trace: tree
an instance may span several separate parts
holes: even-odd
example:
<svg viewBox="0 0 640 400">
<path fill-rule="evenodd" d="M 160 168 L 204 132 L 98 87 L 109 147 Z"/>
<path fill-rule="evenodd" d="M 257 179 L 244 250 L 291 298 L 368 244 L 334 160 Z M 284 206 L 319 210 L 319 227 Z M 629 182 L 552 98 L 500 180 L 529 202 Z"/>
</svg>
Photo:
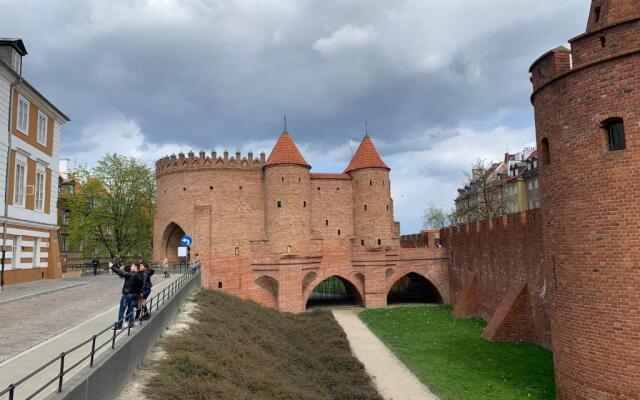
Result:
<svg viewBox="0 0 640 400">
<path fill-rule="evenodd" d="M 441 229 L 447 226 L 448 217 L 444 210 L 441 208 L 436 207 L 433 203 L 429 203 L 423 214 L 423 225 L 424 229 Z"/>
<path fill-rule="evenodd" d="M 499 163 L 488 162 L 484 159 L 479 159 L 473 164 L 471 173 L 466 173 L 467 177 L 465 184 L 465 189 L 464 194 L 457 198 L 456 215 L 467 221 L 472 221 L 490 219 L 504 214 L 509 207 L 502 195 L 502 183 L 500 179 Z"/>
<path fill-rule="evenodd" d="M 99 160 L 94 168 L 89 169 L 86 165 L 72 171 L 71 175 L 76 183 L 74 191 L 61 195 L 70 212 L 70 233 L 69 238 L 72 245 L 80 249 L 86 258 L 95 254 L 113 257 L 119 250 L 123 256 L 138 256 L 149 257 L 151 253 L 152 239 L 152 230 L 155 202 L 155 178 L 152 169 L 137 159 L 115 154 L 108 154 Z"/>
</svg>

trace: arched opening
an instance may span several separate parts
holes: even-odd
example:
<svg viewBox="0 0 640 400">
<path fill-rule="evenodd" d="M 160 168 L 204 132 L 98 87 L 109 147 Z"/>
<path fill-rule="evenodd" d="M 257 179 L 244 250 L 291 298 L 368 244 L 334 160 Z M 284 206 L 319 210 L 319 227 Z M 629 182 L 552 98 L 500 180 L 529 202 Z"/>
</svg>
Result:
<svg viewBox="0 0 640 400">
<path fill-rule="evenodd" d="M 277 280 L 272 277 L 268 276 L 262 276 L 255 281 L 257 288 L 257 296 L 256 301 L 261 304 L 267 307 L 278 309 L 278 292 L 279 286 Z"/>
<path fill-rule="evenodd" d="M 355 285 L 343 278 L 338 276 L 331 276 L 318 284 L 309 295 L 306 305 L 306 309 L 320 307 L 351 306 L 363 306 L 362 298 Z"/>
<path fill-rule="evenodd" d="M 436 287 L 426 278 L 416 273 L 412 272 L 403 276 L 394 283 L 387 296 L 387 305 L 396 304 L 411 303 L 430 304 L 442 304 L 442 297 Z"/>
<path fill-rule="evenodd" d="M 163 235 L 162 243 L 164 251 L 164 256 L 166 256 L 171 266 L 179 263 L 178 250 L 182 238 L 185 234 L 185 231 L 178 225 L 172 221 L 166 228 Z"/>
</svg>

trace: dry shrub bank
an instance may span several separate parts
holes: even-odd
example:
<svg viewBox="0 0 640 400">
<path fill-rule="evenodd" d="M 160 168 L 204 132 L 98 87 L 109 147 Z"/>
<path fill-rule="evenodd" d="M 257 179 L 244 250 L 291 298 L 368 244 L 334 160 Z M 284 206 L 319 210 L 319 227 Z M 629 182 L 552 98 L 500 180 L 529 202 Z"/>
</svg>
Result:
<svg viewBox="0 0 640 400">
<path fill-rule="evenodd" d="M 319 311 L 298 315 L 280 313 L 217 291 L 202 289 L 195 300 L 199 307 L 195 315 L 197 322 L 180 335 L 163 339 L 162 346 L 168 355 L 154 366 L 155 373 L 145 386 L 145 396 L 150 399 L 231 399 L 235 400 L 252 399 L 282 400 L 287 399 L 352 399 L 356 400 L 381 399 L 361 364 L 351 353 L 345 334 L 328 311 Z"/>
</svg>

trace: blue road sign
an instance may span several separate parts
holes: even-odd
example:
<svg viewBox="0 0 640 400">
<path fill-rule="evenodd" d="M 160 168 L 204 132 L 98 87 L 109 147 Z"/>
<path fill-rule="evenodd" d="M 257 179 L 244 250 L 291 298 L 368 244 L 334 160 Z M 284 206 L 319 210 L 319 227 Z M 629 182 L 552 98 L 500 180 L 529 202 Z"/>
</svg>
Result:
<svg viewBox="0 0 640 400">
<path fill-rule="evenodd" d="M 191 236 L 187 235 L 184 235 L 181 240 L 181 244 L 182 246 L 187 247 L 191 245 L 193 241 Z"/>
</svg>

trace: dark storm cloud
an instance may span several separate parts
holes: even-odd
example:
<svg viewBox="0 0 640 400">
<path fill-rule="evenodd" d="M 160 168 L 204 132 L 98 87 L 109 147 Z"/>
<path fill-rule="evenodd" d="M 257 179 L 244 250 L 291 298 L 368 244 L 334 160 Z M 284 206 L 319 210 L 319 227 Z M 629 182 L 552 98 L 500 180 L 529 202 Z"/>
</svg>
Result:
<svg viewBox="0 0 640 400">
<path fill-rule="evenodd" d="M 460 180 L 460 164 L 445 161 L 460 159 L 459 150 L 440 146 L 467 128 L 477 131 L 472 140 L 494 140 L 498 127 L 520 129 L 521 136 L 510 144 L 518 147 L 531 131 L 532 121 L 527 70 L 531 62 L 541 54 L 584 30 L 588 5 L 586 0 L 431 0 L 374 1 L 360 0 L 259 1 L 255 0 L 40 1 L 0 0 L 0 36 L 23 37 L 30 53 L 25 60 L 25 76 L 73 118 L 64 130 L 62 153 L 86 162 L 107 151 L 130 152 L 148 158 L 186 147 L 197 149 L 263 147 L 267 149 L 282 128 L 282 113 L 287 112 L 290 130 L 298 142 L 316 156 L 331 155 L 326 162 L 341 162 L 350 152 L 348 141 L 359 141 L 366 119 L 383 155 L 399 161 L 404 153 L 428 154 L 435 146 L 440 153 L 450 152 L 449 157 L 432 159 L 442 165 L 426 165 L 410 173 L 440 182 Z M 497 154 L 505 150 L 499 143 Z"/>
</svg>

